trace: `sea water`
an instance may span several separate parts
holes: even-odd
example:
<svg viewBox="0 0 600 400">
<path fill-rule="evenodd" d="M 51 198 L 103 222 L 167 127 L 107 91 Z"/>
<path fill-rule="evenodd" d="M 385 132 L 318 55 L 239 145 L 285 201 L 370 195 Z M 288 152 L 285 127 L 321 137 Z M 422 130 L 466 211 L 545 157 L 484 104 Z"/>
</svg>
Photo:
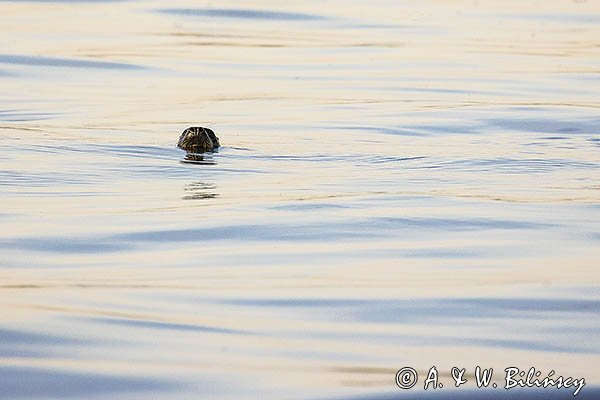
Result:
<svg viewBox="0 0 600 400">
<path fill-rule="evenodd" d="M 442 1 L 344 0 L 288 2 L 270 0 L 212 1 L 48 1 L 0 1 L 0 399 L 260 399 L 421 398 L 432 393 L 478 398 L 488 393 L 474 384 L 475 367 L 492 368 L 500 391 L 505 367 L 539 371 L 586 381 L 580 399 L 600 384 L 600 103 L 600 3 L 593 1 Z M 195 125 L 213 128 L 224 146 L 193 164 L 174 146 L 181 131 Z M 418 372 L 419 383 L 409 391 L 397 387 L 395 373 L 406 366 Z M 434 365 L 444 388 L 423 390 L 424 381 Z M 466 368 L 467 385 L 455 389 L 451 367 Z M 547 388 L 540 397 L 572 398 L 573 389 Z M 527 388 L 520 396 L 539 393 Z"/>
</svg>

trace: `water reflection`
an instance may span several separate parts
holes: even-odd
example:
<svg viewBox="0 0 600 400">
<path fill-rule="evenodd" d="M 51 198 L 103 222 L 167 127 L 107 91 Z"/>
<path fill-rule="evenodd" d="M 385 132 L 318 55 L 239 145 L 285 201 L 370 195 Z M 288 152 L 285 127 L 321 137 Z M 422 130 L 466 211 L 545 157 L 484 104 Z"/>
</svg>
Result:
<svg viewBox="0 0 600 400">
<path fill-rule="evenodd" d="M 181 162 L 184 163 L 196 164 L 207 165 L 216 165 L 216 162 L 212 154 L 207 154 L 187 153 L 185 157 Z"/>
<path fill-rule="evenodd" d="M 212 199 L 218 197 L 218 193 L 215 192 L 216 188 L 216 185 L 200 181 L 194 181 L 184 187 L 185 195 L 181 198 L 184 200 L 199 200 Z"/>
</svg>

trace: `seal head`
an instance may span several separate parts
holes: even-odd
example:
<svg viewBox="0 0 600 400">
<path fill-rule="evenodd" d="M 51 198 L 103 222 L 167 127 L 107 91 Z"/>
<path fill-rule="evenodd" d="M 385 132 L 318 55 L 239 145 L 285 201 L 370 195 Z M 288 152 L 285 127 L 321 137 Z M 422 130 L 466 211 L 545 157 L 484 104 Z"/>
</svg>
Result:
<svg viewBox="0 0 600 400">
<path fill-rule="evenodd" d="M 211 129 L 200 127 L 190 127 L 183 131 L 176 146 L 190 153 L 196 153 L 215 152 L 220 146 L 219 139 Z"/>
</svg>

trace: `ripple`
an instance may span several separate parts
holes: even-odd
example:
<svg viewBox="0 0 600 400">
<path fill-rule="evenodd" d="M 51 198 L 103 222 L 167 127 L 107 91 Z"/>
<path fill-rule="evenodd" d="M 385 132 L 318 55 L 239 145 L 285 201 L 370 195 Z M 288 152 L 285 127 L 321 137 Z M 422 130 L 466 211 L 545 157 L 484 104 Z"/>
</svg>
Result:
<svg viewBox="0 0 600 400">
<path fill-rule="evenodd" d="M 327 400 L 419 400 L 423 399 L 450 400 L 564 400 L 572 397 L 573 388 L 564 388 L 559 391 L 552 387 L 546 389 L 524 388 L 514 388 L 509 391 L 495 389 L 464 389 L 456 392 L 445 390 L 441 393 L 431 392 L 431 390 L 426 391 L 421 391 L 417 394 L 405 393 L 399 396 L 398 391 L 386 393 L 372 394 L 354 396 L 334 397 Z M 596 387 L 589 387 L 586 385 L 578 394 L 575 398 L 579 400 L 592 400 L 600 398 L 600 388 Z"/>
<path fill-rule="evenodd" d="M 600 314 L 600 300 L 533 298 L 462 298 L 440 299 L 402 300 L 369 300 L 348 298 L 344 299 L 284 299 L 253 299 L 225 300 L 221 303 L 260 307 L 321 308 L 347 308 L 355 311 L 363 309 L 365 311 L 358 314 L 369 320 L 378 322 L 407 321 L 417 318 L 471 318 L 475 319 L 487 316 L 514 318 L 514 311 L 520 311 L 534 313 L 553 312 L 586 313 Z"/>
<path fill-rule="evenodd" d="M 188 332 L 213 333 L 218 334 L 241 335 L 248 335 L 250 332 L 240 330 L 216 327 L 191 324 L 176 323 L 160 321 L 145 320 L 118 318 L 88 318 L 91 322 L 114 325 L 119 325 L 132 328 L 138 328 L 166 330 L 170 330 Z"/>
<path fill-rule="evenodd" d="M 79 254 L 97 253 L 101 253 L 122 251 L 130 247 L 126 244 L 115 242 L 99 240 L 94 238 L 80 238 L 42 237 L 37 238 L 19 238 L 7 240 L 0 240 L 0 248 L 17 248 L 26 249 L 30 251 Z"/>
<path fill-rule="evenodd" d="M 56 172 L 40 173 L 28 173 L 17 171 L 4 171 L 0 170 L 0 187 L 20 187 L 24 186 L 29 187 L 50 187 L 58 185 L 56 184 L 75 185 L 80 185 L 89 183 L 89 180 L 86 180 L 82 174 L 57 173 Z"/>
<path fill-rule="evenodd" d="M 45 120 L 53 118 L 58 114 L 54 113 L 50 113 L 34 112 L 26 110 L 4 109 L 6 110 L 0 110 L 0 121 L 7 122 L 13 122 L 34 121 Z"/>
<path fill-rule="evenodd" d="M 247 299 L 223 300 L 222 303 L 239 306 L 264 308 L 272 311 L 280 309 L 280 314 L 304 320 L 308 319 L 321 321 L 335 319 L 339 324 L 378 325 L 421 327 L 428 329 L 420 334 L 405 334 L 403 328 L 397 328 L 396 332 L 384 333 L 372 327 L 371 332 L 341 333 L 333 329 L 326 331 L 309 331 L 299 334 L 300 337 L 315 337 L 331 340 L 355 340 L 359 338 L 370 341 L 374 339 L 399 341 L 412 346 L 467 346 L 500 348 L 559 353 L 596 354 L 600 351 L 588 341 L 574 339 L 589 339 L 590 335 L 597 335 L 600 327 L 596 321 L 600 315 L 600 300 L 528 298 L 442 298 L 377 300 L 344 298 L 340 299 L 305 299 L 284 298 L 280 299 Z M 469 327 L 468 334 L 454 335 L 456 326 Z M 558 321 L 563 321 L 562 330 L 550 332 L 547 327 L 557 326 Z M 513 328 L 509 334 L 504 330 L 508 320 Z M 538 331 L 544 334 L 537 336 Z M 565 325 L 569 320 L 571 324 Z"/>
<path fill-rule="evenodd" d="M 362 131 L 394 135 L 405 136 L 413 136 L 418 137 L 427 136 L 427 134 L 422 132 L 417 132 L 412 129 L 388 127 L 366 126 L 338 126 L 334 127 L 325 127 L 325 129 L 342 130 Z"/>
<path fill-rule="evenodd" d="M 12 2 L 35 3 L 94 3 L 115 2 L 120 2 L 131 1 L 129 0 L 0 0 L 0 2 Z"/>
<path fill-rule="evenodd" d="M 82 68 L 105 69 L 109 69 L 113 70 L 117 69 L 126 70 L 139 70 L 146 69 L 146 67 L 134 64 L 115 62 L 63 58 L 39 56 L 7 54 L 0 54 L 0 63 L 33 66 L 57 67 L 64 68 Z"/>
<path fill-rule="evenodd" d="M 317 15 L 301 13 L 246 9 L 235 9 L 191 8 L 180 9 L 174 8 L 158 9 L 157 12 L 168 14 L 191 16 L 216 17 L 223 18 L 249 19 L 260 20 L 302 21 L 326 19 L 325 17 Z"/>
<path fill-rule="evenodd" d="M 149 392 L 171 390 L 177 386 L 172 382 L 154 378 L 144 378 L 84 372 L 61 371 L 55 368 L 54 369 L 14 366 L 0 366 L 0 399 L 64 398 L 87 398 L 91 396 L 115 393 Z"/>
<path fill-rule="evenodd" d="M 85 344 L 89 345 L 91 343 L 75 338 L 25 331 L 0 328 L 0 358 L 13 357 L 25 357 L 29 358 L 40 357 L 47 357 L 51 349 L 55 350 L 59 347 L 64 348 L 68 346 L 72 346 Z M 0 381 L 0 392 L 2 387 L 1 379 Z"/>
<path fill-rule="evenodd" d="M 597 133 L 600 129 L 600 120 L 596 119 L 582 120 L 563 120 L 555 118 L 550 119 L 540 118 L 517 118 L 487 119 L 484 122 L 490 125 L 512 130 L 517 131 L 522 131 L 540 133 L 572 134 L 591 133 Z"/>
<path fill-rule="evenodd" d="M 521 13 L 517 14 L 507 13 L 501 14 L 494 14 L 493 17 L 498 18 L 507 18 L 520 19 L 535 20 L 545 22 L 550 22 L 570 24 L 600 24 L 600 16 L 596 14 L 588 14 L 566 13 L 555 14 L 543 13 Z"/>
<path fill-rule="evenodd" d="M 8 344 L 12 346 L 27 344 L 28 345 L 46 345 L 69 344 L 81 343 L 80 339 L 66 338 L 67 337 L 48 335 L 39 333 L 35 333 L 19 330 L 15 330 L 0 328 L 0 344 L 4 345 Z"/>
<path fill-rule="evenodd" d="M 417 231 L 461 232 L 495 230 L 528 230 L 553 228 L 559 225 L 523 221 L 479 218 L 465 219 L 379 217 L 381 218 L 356 219 L 350 223 L 346 221 L 308 224 L 242 224 L 210 227 L 166 230 L 151 230 L 103 236 L 71 237 L 50 236 L 13 238 L 0 241 L 0 248 L 18 248 L 34 251 L 68 253 L 99 253 L 123 251 L 136 244 L 151 243 L 180 243 L 235 240 L 252 241 L 293 241 L 308 242 L 326 239 L 352 240 L 374 238 L 394 237 L 403 232 L 413 234 Z M 413 256 L 421 256 L 417 253 Z"/>
<path fill-rule="evenodd" d="M 501 172 L 507 172 L 517 174 L 548 173 L 562 169 L 572 169 L 589 170 L 600 169 L 600 163 L 585 162 L 581 161 L 565 159 L 533 158 L 495 158 L 491 159 L 468 159 L 446 160 L 439 161 L 433 165 L 426 166 L 426 168 L 465 168 L 472 171 Z"/>
</svg>

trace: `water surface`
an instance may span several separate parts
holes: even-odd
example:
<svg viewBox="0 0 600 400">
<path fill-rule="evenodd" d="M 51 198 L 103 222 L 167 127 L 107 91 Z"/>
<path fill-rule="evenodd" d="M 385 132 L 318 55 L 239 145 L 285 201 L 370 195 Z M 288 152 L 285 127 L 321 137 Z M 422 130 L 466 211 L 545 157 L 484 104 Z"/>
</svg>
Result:
<svg viewBox="0 0 600 400">
<path fill-rule="evenodd" d="M 421 1 L 306 1 L 291 5 L 265 0 L 210 3 L 187 1 L 46 1 L 0 1 L 0 325 L 0 399 L 77 398 L 120 399 L 332 399 L 451 398 L 455 399 L 572 398 L 572 390 L 489 391 L 451 388 L 450 367 L 522 367 L 587 379 L 579 398 L 597 398 L 600 381 L 600 274 L 600 100 L 600 6 L 595 2 Z M 192 163 L 174 146 L 180 132 L 191 124 L 213 127 L 224 147 Z M 412 365 L 422 377 L 434 364 L 443 373 L 444 391 L 399 390 L 393 381 L 397 369 Z"/>
</svg>

